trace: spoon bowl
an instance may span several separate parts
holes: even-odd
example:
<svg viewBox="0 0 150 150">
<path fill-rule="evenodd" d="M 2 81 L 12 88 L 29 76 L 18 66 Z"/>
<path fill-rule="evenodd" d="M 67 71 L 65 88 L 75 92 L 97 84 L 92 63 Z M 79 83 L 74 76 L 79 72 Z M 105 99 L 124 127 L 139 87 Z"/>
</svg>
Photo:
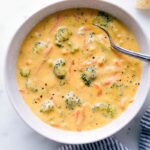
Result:
<svg viewBox="0 0 150 150">
<path fill-rule="evenodd" d="M 102 27 L 98 25 L 95 24 L 93 25 L 103 30 L 107 35 L 111 45 L 113 49 L 114 49 L 122 53 L 127 55 L 141 60 L 146 62 L 150 63 L 150 55 L 148 55 L 136 52 L 123 48 L 119 46 L 114 43 L 112 38 L 108 31 Z"/>
</svg>

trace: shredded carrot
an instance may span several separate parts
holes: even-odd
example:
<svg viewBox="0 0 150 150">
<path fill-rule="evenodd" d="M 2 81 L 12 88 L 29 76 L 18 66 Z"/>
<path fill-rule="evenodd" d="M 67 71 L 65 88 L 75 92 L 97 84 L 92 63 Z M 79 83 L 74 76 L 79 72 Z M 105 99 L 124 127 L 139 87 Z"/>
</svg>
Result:
<svg viewBox="0 0 150 150">
<path fill-rule="evenodd" d="M 94 64 L 98 61 L 96 60 L 89 60 L 91 61 L 86 61 L 82 64 L 86 66 Z"/>
<path fill-rule="evenodd" d="M 122 53 L 115 51 L 117 50 L 112 49 L 117 56 L 119 58 L 123 58 L 124 57 Z"/>
<path fill-rule="evenodd" d="M 116 59 L 113 61 L 116 66 L 121 67 L 123 62 L 123 59 Z"/>
<path fill-rule="evenodd" d="M 83 48 L 86 49 L 87 49 L 87 45 L 86 36 L 82 37 L 84 38 L 83 41 Z"/>
<path fill-rule="evenodd" d="M 96 63 L 99 65 L 97 66 L 101 67 L 105 64 L 101 61 L 100 63 L 100 61 Z"/>
<path fill-rule="evenodd" d="M 90 28 L 86 28 L 85 26 L 84 31 L 91 31 L 91 29 Z"/>
<path fill-rule="evenodd" d="M 80 72 L 81 71 L 86 68 L 86 67 L 97 63 L 97 60 L 89 60 L 91 61 L 87 61 L 83 62 L 83 63 L 79 68 Z"/>
<path fill-rule="evenodd" d="M 83 30 L 86 31 L 91 31 L 91 28 L 86 26 L 83 26 Z"/>
<path fill-rule="evenodd" d="M 83 71 L 87 66 L 93 65 L 97 63 L 97 60 L 91 60 L 83 62 L 83 64 L 79 67 L 79 71 Z"/>
<path fill-rule="evenodd" d="M 46 58 L 51 51 L 53 47 L 52 46 L 51 44 L 45 51 L 44 54 Z"/>
<path fill-rule="evenodd" d="M 104 81 L 104 85 L 107 86 L 115 82 L 119 79 L 120 75 L 120 73 L 115 73 L 114 75 L 108 78 Z"/>
<path fill-rule="evenodd" d="M 85 119 L 85 116 L 83 108 L 81 109 L 76 110 L 74 114 L 73 114 L 75 118 L 76 125 L 78 126 L 82 124 Z"/>
<path fill-rule="evenodd" d="M 35 74 L 37 74 L 39 72 L 43 65 L 46 61 L 47 60 L 43 59 L 39 66 L 36 68 Z"/>
<path fill-rule="evenodd" d="M 31 65 L 32 64 L 32 60 L 28 59 L 26 62 L 26 65 Z"/>
<path fill-rule="evenodd" d="M 120 66 L 120 62 L 119 61 L 115 61 L 115 65 Z"/>
<path fill-rule="evenodd" d="M 53 32 L 58 25 L 60 21 L 60 15 L 57 15 L 56 20 L 50 30 L 50 32 Z"/>
<path fill-rule="evenodd" d="M 97 96 L 98 96 L 102 95 L 102 91 L 103 91 L 101 86 L 96 83 L 93 84 L 94 86 L 98 91 Z"/>
<path fill-rule="evenodd" d="M 77 109 L 73 114 L 73 115 L 75 118 L 76 125 L 79 127 L 80 126 L 81 128 L 81 126 L 84 121 L 86 117 L 86 115 L 85 115 L 87 111 L 90 111 L 90 107 L 89 103 L 84 103 L 81 108 Z M 78 128 L 78 129 L 82 130 L 79 128 Z"/>
<path fill-rule="evenodd" d="M 45 51 L 43 60 L 42 61 L 37 68 L 35 72 L 36 75 L 40 70 L 46 61 L 48 56 L 51 51 L 53 47 L 50 45 Z"/>
<path fill-rule="evenodd" d="M 110 72 L 113 72 L 114 74 L 115 75 L 121 71 L 121 67 L 116 65 L 109 65 L 105 67 L 104 70 L 105 75 L 106 74 L 110 74 Z"/>
<path fill-rule="evenodd" d="M 75 61 L 73 59 L 71 62 L 68 70 L 69 74 L 68 78 L 67 83 L 71 83 L 70 82 L 72 75 L 73 71 L 73 67 L 75 63 Z"/>
<path fill-rule="evenodd" d="M 71 74 L 73 70 L 73 66 L 75 63 L 74 59 L 73 61 L 72 59 L 69 69 L 69 73 Z"/>
</svg>

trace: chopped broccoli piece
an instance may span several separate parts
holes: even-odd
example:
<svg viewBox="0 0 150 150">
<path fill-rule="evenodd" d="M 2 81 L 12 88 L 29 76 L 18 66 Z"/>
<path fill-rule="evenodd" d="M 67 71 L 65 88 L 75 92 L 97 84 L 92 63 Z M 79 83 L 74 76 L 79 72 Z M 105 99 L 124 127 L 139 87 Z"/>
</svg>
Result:
<svg viewBox="0 0 150 150">
<path fill-rule="evenodd" d="M 71 110 L 73 110 L 76 106 L 80 106 L 81 105 L 81 101 L 79 97 L 73 94 L 75 93 L 72 92 L 68 92 L 65 97 L 65 101 L 66 107 L 67 108 Z"/>
<path fill-rule="evenodd" d="M 92 110 L 95 112 L 98 111 L 102 111 L 107 109 L 108 105 L 109 104 L 101 103 L 96 103 L 92 106 Z"/>
<path fill-rule="evenodd" d="M 115 107 L 114 107 L 110 104 L 108 104 L 107 112 L 106 116 L 108 113 L 109 116 L 114 117 L 114 115 L 116 111 Z"/>
<path fill-rule="evenodd" d="M 40 110 L 40 112 L 49 112 L 53 110 L 54 108 L 54 104 L 52 100 L 48 99 L 46 99 L 42 104 Z"/>
<path fill-rule="evenodd" d="M 32 49 L 34 53 L 39 53 L 45 49 L 46 47 L 47 49 L 47 44 L 46 43 L 42 41 L 37 41 L 39 42 L 35 42 Z"/>
<path fill-rule="evenodd" d="M 100 11 L 98 12 L 98 16 L 104 17 L 102 18 L 104 19 L 108 22 L 111 21 L 111 16 L 104 12 Z"/>
<path fill-rule="evenodd" d="M 26 82 L 26 88 L 32 91 L 33 92 L 38 92 L 38 88 L 34 85 L 32 81 L 28 79 Z"/>
<path fill-rule="evenodd" d="M 66 83 L 66 81 L 64 80 L 60 80 L 59 84 L 60 86 L 64 86 Z"/>
<path fill-rule="evenodd" d="M 72 55 L 73 54 L 79 51 L 81 49 L 77 46 L 73 45 L 72 49 L 71 50 Z"/>
<path fill-rule="evenodd" d="M 93 20 L 93 24 L 105 27 L 107 27 L 109 22 L 112 20 L 112 17 L 107 14 L 107 13 L 100 11 L 99 11 L 97 15 Z"/>
<path fill-rule="evenodd" d="M 73 54 L 77 52 L 77 50 L 78 52 L 80 48 L 79 47 L 77 44 L 70 41 L 67 42 L 69 43 L 67 43 L 70 49 L 70 52 Z"/>
<path fill-rule="evenodd" d="M 104 116 L 108 116 L 113 117 L 115 113 L 116 109 L 115 111 L 115 106 L 114 108 L 111 104 L 101 103 L 95 103 L 92 107 L 92 111 L 95 112 L 102 112 Z"/>
<path fill-rule="evenodd" d="M 70 53 L 74 54 L 75 53 L 79 51 L 80 49 L 77 43 L 70 41 L 68 41 L 67 44 L 68 44 Z"/>
<path fill-rule="evenodd" d="M 20 68 L 20 75 L 23 77 L 28 77 L 30 74 L 30 70 L 26 68 L 22 68 L 21 70 Z"/>
<path fill-rule="evenodd" d="M 73 54 L 79 51 L 79 47 L 76 47 L 72 49 L 71 52 Z"/>
<path fill-rule="evenodd" d="M 68 40 L 69 40 L 69 39 L 72 34 L 72 33 L 68 28 L 64 27 L 58 29 L 56 34 L 55 35 L 55 44 L 59 47 L 63 47 L 63 43 Z"/>
<path fill-rule="evenodd" d="M 66 71 L 64 67 L 65 65 L 65 60 L 61 58 L 57 60 L 56 60 L 53 67 L 53 71 L 57 78 L 62 79 L 64 79 L 66 75 Z"/>
<path fill-rule="evenodd" d="M 96 72 L 95 67 L 90 66 L 86 67 L 86 68 L 84 72 L 83 73 L 82 71 L 81 78 L 83 81 L 85 85 L 90 86 L 90 85 L 92 82 L 96 77 Z"/>
</svg>

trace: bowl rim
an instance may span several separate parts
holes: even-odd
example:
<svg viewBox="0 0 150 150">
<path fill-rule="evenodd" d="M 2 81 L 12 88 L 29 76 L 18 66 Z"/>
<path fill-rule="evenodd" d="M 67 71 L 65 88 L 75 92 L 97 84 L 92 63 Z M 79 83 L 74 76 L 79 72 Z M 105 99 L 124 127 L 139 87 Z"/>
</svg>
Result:
<svg viewBox="0 0 150 150">
<path fill-rule="evenodd" d="M 143 101 L 139 107 L 139 108 L 135 110 L 133 114 L 130 115 L 130 119 L 129 117 L 128 120 L 125 120 L 124 124 L 123 124 L 108 134 L 93 138 L 95 137 L 92 136 L 92 138 L 84 139 L 83 140 L 79 139 L 82 141 L 77 140 L 77 136 L 78 137 L 83 133 L 81 132 L 77 133 L 76 138 L 70 138 L 70 140 L 71 141 L 66 141 L 65 136 L 63 139 L 63 136 L 53 137 L 48 134 L 44 131 L 37 128 L 31 123 L 31 119 L 29 122 L 29 119 L 25 118 L 25 116 L 20 111 L 18 107 L 15 103 L 11 95 L 12 95 L 9 88 L 9 84 L 7 74 L 7 69 L 8 53 L 11 48 L 12 43 L 16 36 L 20 31 L 23 27 L 26 22 L 35 17 L 38 13 L 42 12 L 46 9 L 55 5 L 58 5 L 65 2 L 68 2 L 68 0 L 60 0 L 56 2 L 55 2 L 43 7 L 36 11 L 25 20 L 17 30 L 12 37 L 12 39 L 11 39 L 7 50 L 5 54 L 4 71 L 4 80 L 5 84 L 4 85 L 10 101 L 16 111 L 25 123 L 27 124 L 34 130 L 43 136 L 48 138 L 49 139 L 62 143 L 75 144 L 82 144 L 89 143 L 104 139 L 112 135 L 120 130 L 128 124 L 137 114 L 143 105 L 149 89 L 150 85 L 149 83 L 149 87 L 147 87 L 145 95 L 143 97 L 144 100 Z M 124 13 L 129 16 L 136 23 L 143 33 L 147 40 L 148 42 L 148 38 L 141 26 L 135 18 L 123 8 L 116 5 L 111 2 L 107 1 L 100 1 L 102 2 L 111 5 L 116 8 L 121 10 Z M 91 133 L 91 136 L 93 131 L 94 130 L 89 130 L 91 131 L 85 131 L 83 132 L 88 132 L 89 137 Z M 73 135 L 74 133 L 63 130 L 63 132 Z M 150 83 L 150 80 L 146 82 Z M 52 128 L 54 130 L 58 130 L 53 128 Z M 148 72 L 150 75 L 150 69 L 149 72 Z M 42 124 L 45 126 L 45 123 Z M 87 135 L 83 136 L 86 137 Z M 149 44 L 148 47 L 150 47 Z M 71 0 L 74 1 L 76 0 Z M 150 66 L 148 67 L 150 68 Z M 70 135 L 69 137 L 71 137 Z M 68 136 L 67 139 L 68 140 Z"/>
</svg>

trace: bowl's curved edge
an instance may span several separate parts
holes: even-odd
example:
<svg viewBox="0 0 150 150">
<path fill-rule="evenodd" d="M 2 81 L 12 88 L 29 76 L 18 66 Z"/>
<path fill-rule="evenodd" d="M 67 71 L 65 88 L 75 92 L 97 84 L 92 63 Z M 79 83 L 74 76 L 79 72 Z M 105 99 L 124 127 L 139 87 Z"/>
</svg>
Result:
<svg viewBox="0 0 150 150">
<path fill-rule="evenodd" d="M 126 125 L 134 118 L 141 108 L 143 106 L 144 102 L 143 100 L 143 103 L 139 108 L 134 114 L 135 115 L 131 115 L 129 120 L 127 121 L 125 121 L 124 125 L 119 128 L 118 127 L 115 131 L 108 135 L 100 138 L 98 139 L 94 139 L 94 138 L 90 140 L 84 140 L 79 142 L 78 140 L 78 142 L 74 140 L 68 141 L 57 138 L 57 139 L 52 138 L 46 134 L 45 134 L 37 129 L 34 128 L 32 124 L 28 122 L 26 118 L 24 118 L 24 117 L 20 112 L 15 104 L 12 99 L 11 94 L 9 91 L 9 86 L 8 88 L 9 83 L 7 82 L 10 82 L 6 79 L 8 79 L 7 74 L 7 66 L 8 52 L 14 39 L 13 39 L 18 33 L 23 26 L 25 22 L 33 17 L 34 17 L 34 16 L 37 12 L 34 13 L 34 14 L 25 21 L 23 23 L 20 27 L 16 32 L 13 37 L 10 43 L 6 53 L 5 54 L 4 71 L 4 76 L 5 88 L 10 100 L 10 101 L 18 114 L 20 115 L 24 122 L 28 124 L 31 128 L 40 134 L 48 138 L 61 143 L 76 144 L 82 144 L 94 142 L 108 137 L 112 135 L 120 130 Z M 62 2 L 64 2 L 63 0 L 58 2 L 57 2 L 53 4 L 49 4 L 52 6 L 52 5 L 56 5 Z M 45 9 L 50 7 L 51 6 L 47 6 L 43 8 L 38 11 L 39 12 L 44 10 Z M 104 2 L 112 5 L 117 6 L 113 4 L 107 1 L 108 2 Z M 143 98 L 144 99 L 146 98 L 147 94 L 145 94 Z M 146 90 L 145 93 L 148 93 L 149 88 L 147 88 L 147 92 Z M 141 29 L 142 30 L 141 26 L 138 23 L 138 25 Z M 149 87 L 150 87 L 150 80 L 147 82 L 149 83 Z M 149 75 L 150 73 L 150 65 L 149 67 Z M 147 40 L 147 44 L 148 42 L 148 37 L 146 38 Z M 145 35 L 146 36 L 145 32 L 143 31 L 142 31 Z M 150 44 L 148 45 L 149 47 L 150 49 Z M 134 21 L 136 22 L 135 18 Z"/>
</svg>

